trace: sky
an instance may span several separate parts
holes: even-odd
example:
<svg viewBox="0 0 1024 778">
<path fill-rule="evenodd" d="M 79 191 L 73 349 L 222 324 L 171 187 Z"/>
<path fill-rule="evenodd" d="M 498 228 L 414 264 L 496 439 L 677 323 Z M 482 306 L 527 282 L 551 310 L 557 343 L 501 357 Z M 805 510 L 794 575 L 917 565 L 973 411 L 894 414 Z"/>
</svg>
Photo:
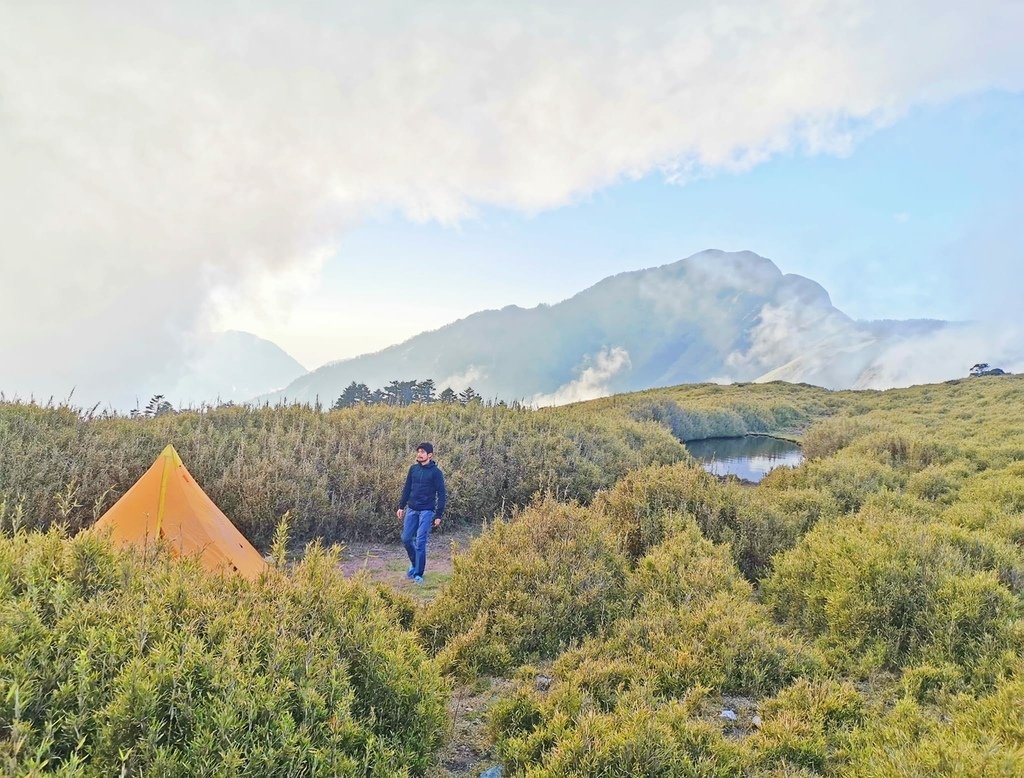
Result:
<svg viewBox="0 0 1024 778">
<path fill-rule="evenodd" d="M 1015 0 L 874 2 L 842 0 L 599 3 L 454 3 L 5 3 L 0 9 L 0 392 L 104 399 L 144 381 L 156 362 L 173 361 L 192 331 L 238 328 L 272 339 L 309 367 L 382 347 L 481 309 L 559 301 L 614 273 L 672 262 L 706 248 L 750 249 L 824 285 L 836 305 L 855 318 L 975 318 L 1014 304 L 1024 278 L 1021 235 L 1024 134 L 1024 4 Z"/>
<path fill-rule="evenodd" d="M 225 306 L 222 326 L 259 331 L 311 365 L 380 348 L 483 309 L 555 303 L 612 274 L 674 262 L 706 248 L 755 251 L 774 260 L 782 270 L 821 282 L 839 308 L 856 319 L 915 318 L 975 320 L 994 304 L 1010 307 L 1021 286 L 1007 281 L 1024 279 L 1024 213 L 1024 95 L 988 91 L 935 106 L 920 107 L 857 144 L 847 155 L 784 154 L 743 173 L 724 173 L 681 184 L 657 174 L 615 184 L 558 208 L 531 213 L 489 207 L 455 225 L 413 222 L 399 213 L 378 214 L 347 233 L 318 276 L 281 310 L 246 310 L 244 305 Z"/>
</svg>

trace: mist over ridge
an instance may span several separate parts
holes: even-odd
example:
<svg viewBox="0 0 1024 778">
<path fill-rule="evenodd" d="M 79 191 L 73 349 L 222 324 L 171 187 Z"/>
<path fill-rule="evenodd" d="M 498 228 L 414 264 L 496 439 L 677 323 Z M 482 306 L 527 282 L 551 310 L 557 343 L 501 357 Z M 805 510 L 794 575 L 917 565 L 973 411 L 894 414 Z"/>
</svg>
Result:
<svg viewBox="0 0 1024 778">
<path fill-rule="evenodd" d="M 1020 360 L 1008 338 L 991 336 L 984 325 L 928 320 L 856 322 L 833 305 L 827 290 L 810 278 L 781 272 L 774 262 L 755 253 L 708 250 L 667 265 L 613 275 L 559 303 L 526 309 L 515 306 L 483 311 L 377 352 L 330 363 L 301 377 L 268 399 L 332 402 L 352 380 L 375 388 L 394 380 L 434 378 L 438 389 L 449 386 L 458 391 L 469 385 L 485 397 L 547 405 L 583 400 L 614 393 L 692 382 L 738 382 L 780 380 L 811 383 L 829 388 L 886 388 L 964 376 L 973 361 L 1003 362 L 1011 370 Z"/>
</svg>

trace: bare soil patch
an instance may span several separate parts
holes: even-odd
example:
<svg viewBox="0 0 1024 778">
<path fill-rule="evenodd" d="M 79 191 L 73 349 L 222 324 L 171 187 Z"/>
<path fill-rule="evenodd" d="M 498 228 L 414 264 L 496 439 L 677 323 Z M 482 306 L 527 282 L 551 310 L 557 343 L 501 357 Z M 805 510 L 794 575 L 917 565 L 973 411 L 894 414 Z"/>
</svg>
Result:
<svg viewBox="0 0 1024 778">
<path fill-rule="evenodd" d="M 443 527 L 432 534 L 428 542 L 426 571 L 423 584 L 416 584 L 407 578 L 406 573 L 409 568 L 409 560 L 404 547 L 400 542 L 355 542 L 345 545 L 342 552 L 341 566 L 345 576 L 353 576 L 364 571 L 372 581 L 379 582 L 424 601 L 432 600 L 451 576 L 454 555 L 467 547 L 472 539 L 479 533 L 480 528 L 462 528 L 446 532 Z"/>
<path fill-rule="evenodd" d="M 479 776 L 482 772 L 499 764 L 487 731 L 487 712 L 493 703 L 508 692 L 514 682 L 501 678 L 482 678 L 476 684 L 454 688 L 449 708 L 450 724 L 449 742 L 439 756 L 438 764 L 429 774 L 429 778 L 453 778 L 457 776 Z"/>
</svg>

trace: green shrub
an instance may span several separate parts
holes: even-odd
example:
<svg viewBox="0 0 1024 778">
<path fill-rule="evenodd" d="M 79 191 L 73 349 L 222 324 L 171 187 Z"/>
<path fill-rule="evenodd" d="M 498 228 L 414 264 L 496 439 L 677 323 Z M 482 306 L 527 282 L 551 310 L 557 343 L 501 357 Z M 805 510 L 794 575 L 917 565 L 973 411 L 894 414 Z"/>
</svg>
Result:
<svg viewBox="0 0 1024 778">
<path fill-rule="evenodd" d="M 511 521 L 496 523 L 473 541 L 465 553 L 455 556 L 453 574 L 447 586 L 417 618 L 417 628 L 425 643 L 437 652 L 463 634 L 476 630 L 482 634 L 473 641 L 495 640 L 506 648 L 513 661 L 520 662 L 532 657 L 551 657 L 573 641 L 580 640 L 613 621 L 623 609 L 627 563 L 611 535 L 595 517 L 592 509 L 547 500 L 531 506 Z M 486 622 L 477 622 L 483 613 L 487 615 Z"/>
<path fill-rule="evenodd" d="M 908 478 L 906 488 L 908 492 L 922 499 L 944 504 L 948 504 L 955 500 L 972 473 L 972 466 L 962 461 L 952 463 L 934 464 L 920 470 Z"/>
<path fill-rule="evenodd" d="M 646 597 L 660 597 L 677 607 L 690 606 L 724 592 L 740 598 L 748 598 L 751 593 L 750 585 L 740 576 L 727 547 L 716 546 L 704 538 L 693 518 L 678 519 L 679 529 L 639 560 L 629 575 L 627 589 L 633 601 L 640 602 Z"/>
<path fill-rule="evenodd" d="M 723 499 L 719 509 L 720 529 L 710 536 L 715 542 L 728 544 L 739 569 L 749 581 L 758 581 L 770 572 L 775 555 L 794 546 L 812 519 L 786 504 L 783 492 L 776 492 L 730 484 L 723 489 Z"/>
<path fill-rule="evenodd" d="M 790 472 L 790 468 L 777 468 L 751 493 L 756 495 L 788 518 L 798 536 L 801 536 L 822 520 L 836 517 L 840 514 L 840 504 L 830 492 L 798 487 L 787 488 L 772 478 L 776 473 L 780 475 Z"/>
<path fill-rule="evenodd" d="M 507 645 L 496 635 L 488 633 L 489 612 L 481 612 L 468 630 L 454 636 L 437 655 L 437 664 L 442 671 L 464 681 L 469 681 L 483 675 L 503 675 L 512 668 L 513 658 Z"/>
<path fill-rule="evenodd" d="M 1019 776 L 1024 772 L 1024 725 L 1020 713 L 1024 698 L 1024 683 L 1018 678 L 1001 683 L 992 693 L 977 699 L 965 695 L 955 699 L 949 711 L 928 709 L 909 698 L 898 703 L 892 711 L 853 734 L 849 752 L 852 757 L 847 774 L 874 778 L 895 778 L 908 775 L 947 776 L 951 778 L 993 778 Z"/>
<path fill-rule="evenodd" d="M 799 468 L 788 473 L 780 472 L 772 485 L 784 484 L 787 488 L 811 489 L 830 495 L 836 502 L 841 513 L 856 512 L 871 495 L 884 491 L 902 491 L 907 477 L 888 465 L 871 458 L 865 454 L 845 450 L 834 456 L 806 462 Z"/>
<path fill-rule="evenodd" d="M 964 554 L 939 528 L 890 515 L 873 513 L 821 524 L 809 533 L 797 547 L 781 556 L 771 577 L 764 584 L 765 599 L 777 616 L 816 638 L 841 667 L 898 669 L 915 659 L 950 662 L 962 665 L 998 659 L 1002 652 L 1018 648 L 1019 602 L 992 571 L 984 570 L 985 556 Z"/>
<path fill-rule="evenodd" d="M 851 446 L 851 450 L 866 453 L 874 460 L 898 469 L 902 469 L 912 472 L 918 472 L 931 466 L 946 464 L 957 458 L 959 452 L 952 446 L 931 438 L 889 428 L 883 431 L 872 432 L 863 435 Z"/>
<path fill-rule="evenodd" d="M 196 561 L 175 562 L 159 551 L 142 558 L 115 552 L 101 539 L 90 535 L 68 540 L 53 531 L 0 537 L 0 758 L 5 774 L 56 771 L 85 775 L 255 775 L 421 774 L 432 762 L 446 724 L 447 687 L 410 634 L 395 625 L 397 613 L 365 585 L 344 580 L 337 571 L 337 556 L 313 546 L 292 573 L 271 572 L 253 585 L 235 576 L 207 576 Z"/>
<path fill-rule="evenodd" d="M 544 776 L 548 778 L 603 776 L 731 776 L 742 774 L 746 759 L 745 748 L 727 740 L 712 725 L 694 719 L 695 709 L 703 698 L 703 690 L 684 699 L 653 707 L 639 698 L 626 698 L 610 712 L 586 711 L 569 716 L 560 711 L 544 712 L 534 693 L 519 690 L 495 706 L 490 717 L 498 754 L 512 775 Z"/>
<path fill-rule="evenodd" d="M 808 489 L 752 489 L 734 484 L 721 484 L 700 467 L 684 464 L 648 468 L 629 474 L 611 489 L 598 494 L 593 503 L 631 560 L 638 559 L 673 533 L 688 516 L 694 520 L 704 536 L 716 543 L 729 545 L 739 568 L 748 580 L 757 580 L 766 574 L 776 553 L 792 547 L 803 532 L 823 515 L 831 515 L 838 509 L 836 501 L 826 495 L 811 497 Z"/>
<path fill-rule="evenodd" d="M 672 531 L 672 521 L 681 514 L 694 516 L 707 535 L 713 536 L 718 528 L 716 520 L 722 493 L 713 476 L 696 465 L 681 463 L 673 465 L 648 468 L 627 474 L 611 489 L 598 493 L 592 507 L 603 516 L 611 530 L 619 539 L 620 547 L 633 560 L 643 556 L 649 549 L 658 544 Z"/>
<path fill-rule="evenodd" d="M 905 669 L 901 679 L 901 685 L 905 695 L 920 703 L 935 703 L 939 695 L 960 691 L 964 685 L 964 674 L 962 669 L 956 665 L 949 663 L 932 664 L 927 663 Z"/>
<path fill-rule="evenodd" d="M 1004 467 L 994 468 L 972 477 L 962 491 L 961 500 L 970 503 L 980 503 L 997 506 L 1001 510 L 1013 515 L 1024 515 L 1024 462 L 1017 461 Z"/>
<path fill-rule="evenodd" d="M 495 702 L 488 713 L 488 728 L 491 738 L 495 743 L 498 756 L 509 770 L 514 774 L 524 773 L 529 765 L 541 763 L 544 754 L 558 739 L 553 729 L 547 726 L 541 702 L 536 693 L 521 686 L 511 693 Z"/>
<path fill-rule="evenodd" d="M 726 547 L 716 547 L 702 536 L 693 517 L 676 515 L 665 520 L 672 533 L 636 563 L 626 582 L 627 601 L 636 605 L 577 646 L 568 648 L 553 662 L 551 689 L 542 695 L 525 683 L 492 710 L 490 724 L 501 758 L 514 774 L 561 776 L 599 774 L 731 775 L 743 764 L 745 749 L 729 744 L 716 729 L 693 718 L 699 702 L 712 692 L 760 696 L 780 690 L 799 677 L 814 677 L 823 670 L 823 661 L 813 650 L 784 634 L 761 607 L 750 600 L 751 586 L 739 575 Z"/>
<path fill-rule="evenodd" d="M 682 609 L 657 596 L 647 597 L 633 615 L 615 622 L 607 636 L 597 636 L 557 658 L 554 676 L 592 696 L 599 709 L 606 709 L 623 693 L 640 687 L 659 698 L 679 698 L 695 686 L 705 687 L 725 693 L 758 695 L 775 691 L 800 676 L 817 673 L 822 666 L 819 656 L 799 642 L 786 636 L 755 603 L 724 593 Z"/>
<path fill-rule="evenodd" d="M 1015 594 L 1024 594 L 1024 550 L 1021 545 L 1005 537 L 999 530 L 999 524 L 983 529 L 971 529 L 944 521 L 938 521 L 929 525 L 930 531 L 943 542 L 956 549 L 965 559 L 970 569 L 991 571 L 996 574 L 998 581 Z"/>
<path fill-rule="evenodd" d="M 801 442 L 803 453 L 808 460 L 824 459 L 832 456 L 843 449 L 851 445 L 853 441 L 872 432 L 876 425 L 860 419 L 853 419 L 846 417 L 840 417 L 818 421 L 807 430 Z"/>
<path fill-rule="evenodd" d="M 763 723 L 749 743 L 755 764 L 762 768 L 806 768 L 818 774 L 838 765 L 848 735 L 864 722 L 866 715 L 863 699 L 851 685 L 829 680 L 812 680 L 800 679 L 759 706 Z"/>
<path fill-rule="evenodd" d="M 674 778 L 678 776 L 717 776 L 723 778 L 735 775 L 742 765 L 741 749 L 726 742 L 711 726 L 694 722 L 668 708 L 653 715 L 643 706 L 623 707 L 611 714 L 589 714 L 580 718 L 575 727 L 546 752 L 541 766 L 529 770 L 526 774 L 540 778 L 589 778 L 593 776 L 632 778 L 639 776 Z"/>
</svg>

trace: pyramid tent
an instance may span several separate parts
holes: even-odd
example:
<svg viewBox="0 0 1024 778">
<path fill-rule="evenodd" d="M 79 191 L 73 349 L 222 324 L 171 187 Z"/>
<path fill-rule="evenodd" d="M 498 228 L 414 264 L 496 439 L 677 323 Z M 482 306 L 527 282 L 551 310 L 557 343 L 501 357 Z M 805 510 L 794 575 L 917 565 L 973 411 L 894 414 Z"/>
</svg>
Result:
<svg viewBox="0 0 1024 778">
<path fill-rule="evenodd" d="M 204 567 L 211 571 L 232 570 L 252 581 L 267 567 L 262 557 L 195 481 L 172 446 L 168 445 L 142 477 L 96 522 L 95 530 L 108 531 L 114 541 L 123 545 L 146 546 L 161 538 L 166 541 L 174 553 L 180 556 L 198 556 Z"/>
</svg>

